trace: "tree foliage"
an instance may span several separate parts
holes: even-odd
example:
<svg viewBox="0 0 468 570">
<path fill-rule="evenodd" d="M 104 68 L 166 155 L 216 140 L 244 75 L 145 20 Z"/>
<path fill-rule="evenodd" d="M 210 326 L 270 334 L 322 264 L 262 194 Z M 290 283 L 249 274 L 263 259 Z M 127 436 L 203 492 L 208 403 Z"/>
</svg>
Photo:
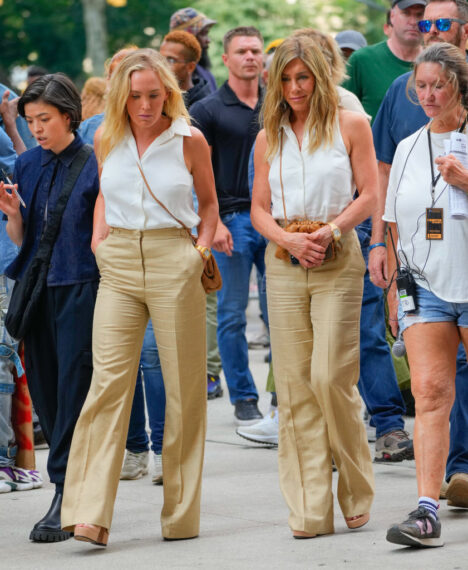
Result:
<svg viewBox="0 0 468 570">
<path fill-rule="evenodd" d="M 218 21 L 211 31 L 212 44 L 210 50 L 214 73 L 220 81 L 226 75 L 221 61 L 222 37 L 227 30 L 240 25 L 255 25 L 260 29 L 267 42 L 278 37 L 285 37 L 295 28 L 312 26 L 324 31 L 334 33 L 341 29 L 352 28 L 364 32 L 370 44 L 383 38 L 382 30 L 385 14 L 367 5 L 379 5 L 385 10 L 389 5 L 388 0 L 237 0 L 234 5 L 231 0 L 127 0 L 126 5 L 119 8 L 106 4 L 107 38 L 107 52 L 112 53 L 129 43 L 143 47 L 150 46 L 158 48 L 162 37 L 168 30 L 170 15 L 179 8 L 190 5 Z M 2 56 L 0 62 L 0 81 L 7 82 L 8 72 L 14 65 L 29 65 L 33 63 L 45 67 L 51 71 L 63 71 L 80 83 L 86 77 L 83 69 L 86 47 L 82 0 L 4 0 L 0 8 L 0 36 L 2 40 Z"/>
<path fill-rule="evenodd" d="M 372 8 L 361 0 L 236 0 L 234 10 L 231 2 L 216 0 L 195 0 L 192 5 L 219 23 L 210 32 L 211 41 L 210 52 L 214 74 L 220 80 L 227 76 L 221 60 L 222 48 L 222 39 L 226 31 L 237 26 L 246 25 L 256 26 L 262 33 L 266 44 L 276 38 L 287 37 L 294 29 L 310 27 L 333 34 L 344 29 L 354 29 L 362 32 L 370 44 L 384 39 L 382 28 L 385 21 L 385 12 L 390 6 L 389 0 L 375 0 L 369 3 L 382 8 L 380 10 Z"/>
</svg>

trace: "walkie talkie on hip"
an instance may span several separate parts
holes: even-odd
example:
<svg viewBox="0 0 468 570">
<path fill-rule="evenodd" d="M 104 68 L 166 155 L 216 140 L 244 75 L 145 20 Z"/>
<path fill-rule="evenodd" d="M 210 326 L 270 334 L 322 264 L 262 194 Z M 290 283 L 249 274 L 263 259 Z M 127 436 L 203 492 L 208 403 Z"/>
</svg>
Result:
<svg viewBox="0 0 468 570">
<path fill-rule="evenodd" d="M 396 283 L 399 298 L 403 312 L 407 313 L 411 313 L 417 310 L 416 282 L 410 270 L 405 267 L 401 267 L 395 246 L 391 229 L 390 227 L 389 230 L 392 246 L 396 261 L 397 272 Z"/>
</svg>

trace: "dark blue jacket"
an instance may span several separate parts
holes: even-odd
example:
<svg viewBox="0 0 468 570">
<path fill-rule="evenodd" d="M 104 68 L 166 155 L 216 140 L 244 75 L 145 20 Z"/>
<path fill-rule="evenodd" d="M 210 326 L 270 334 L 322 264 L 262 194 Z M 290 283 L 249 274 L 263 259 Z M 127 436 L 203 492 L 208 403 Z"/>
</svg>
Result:
<svg viewBox="0 0 468 570">
<path fill-rule="evenodd" d="M 75 140 L 57 156 L 51 151 L 37 147 L 24 153 L 18 157 L 15 167 L 14 180 L 23 199 L 26 204 L 26 208 L 21 207 L 21 212 L 25 226 L 25 232 L 21 249 L 17 257 L 6 270 L 7 276 L 15 280 L 20 278 L 36 251 L 43 231 L 46 208 L 48 215 L 54 209 L 72 162 L 78 151 L 85 144 L 77 134 Z M 80 174 L 65 209 L 58 237 L 53 250 L 47 283 L 48 286 L 61 286 L 81 283 L 98 279 L 99 273 L 90 247 L 92 234 L 94 205 L 99 191 L 99 182 L 97 164 L 94 154 L 91 154 Z"/>
</svg>

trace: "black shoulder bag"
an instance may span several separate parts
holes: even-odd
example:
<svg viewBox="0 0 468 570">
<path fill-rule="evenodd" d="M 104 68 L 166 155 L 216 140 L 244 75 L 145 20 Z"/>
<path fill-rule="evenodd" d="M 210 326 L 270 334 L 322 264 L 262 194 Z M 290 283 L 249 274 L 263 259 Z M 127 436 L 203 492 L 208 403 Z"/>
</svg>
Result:
<svg viewBox="0 0 468 570">
<path fill-rule="evenodd" d="M 90 145 L 84 145 L 77 153 L 73 161 L 54 210 L 50 216 L 50 220 L 39 244 L 37 252 L 27 267 L 23 275 L 14 285 L 5 321 L 6 328 L 11 337 L 18 340 L 24 338 L 33 318 L 42 292 L 46 284 L 50 261 L 61 223 L 64 211 L 75 184 L 85 164 L 93 150 Z"/>
</svg>

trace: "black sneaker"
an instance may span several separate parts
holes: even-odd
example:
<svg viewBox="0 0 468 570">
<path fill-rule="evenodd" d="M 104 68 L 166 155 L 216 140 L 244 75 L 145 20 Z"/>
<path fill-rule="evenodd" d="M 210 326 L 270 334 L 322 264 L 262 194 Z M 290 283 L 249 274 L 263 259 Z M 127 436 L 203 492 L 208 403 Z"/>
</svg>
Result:
<svg viewBox="0 0 468 570">
<path fill-rule="evenodd" d="M 444 544 L 441 538 L 441 525 L 440 521 L 435 519 L 425 507 L 419 506 L 416 510 L 410 513 L 407 520 L 402 523 L 394 525 L 387 530 L 387 541 L 396 544 L 421 548 L 440 547 Z"/>
<path fill-rule="evenodd" d="M 251 425 L 257 422 L 263 418 L 263 416 L 259 410 L 257 404 L 257 400 L 240 400 L 235 403 L 235 411 L 234 413 L 237 425 Z"/>
</svg>

